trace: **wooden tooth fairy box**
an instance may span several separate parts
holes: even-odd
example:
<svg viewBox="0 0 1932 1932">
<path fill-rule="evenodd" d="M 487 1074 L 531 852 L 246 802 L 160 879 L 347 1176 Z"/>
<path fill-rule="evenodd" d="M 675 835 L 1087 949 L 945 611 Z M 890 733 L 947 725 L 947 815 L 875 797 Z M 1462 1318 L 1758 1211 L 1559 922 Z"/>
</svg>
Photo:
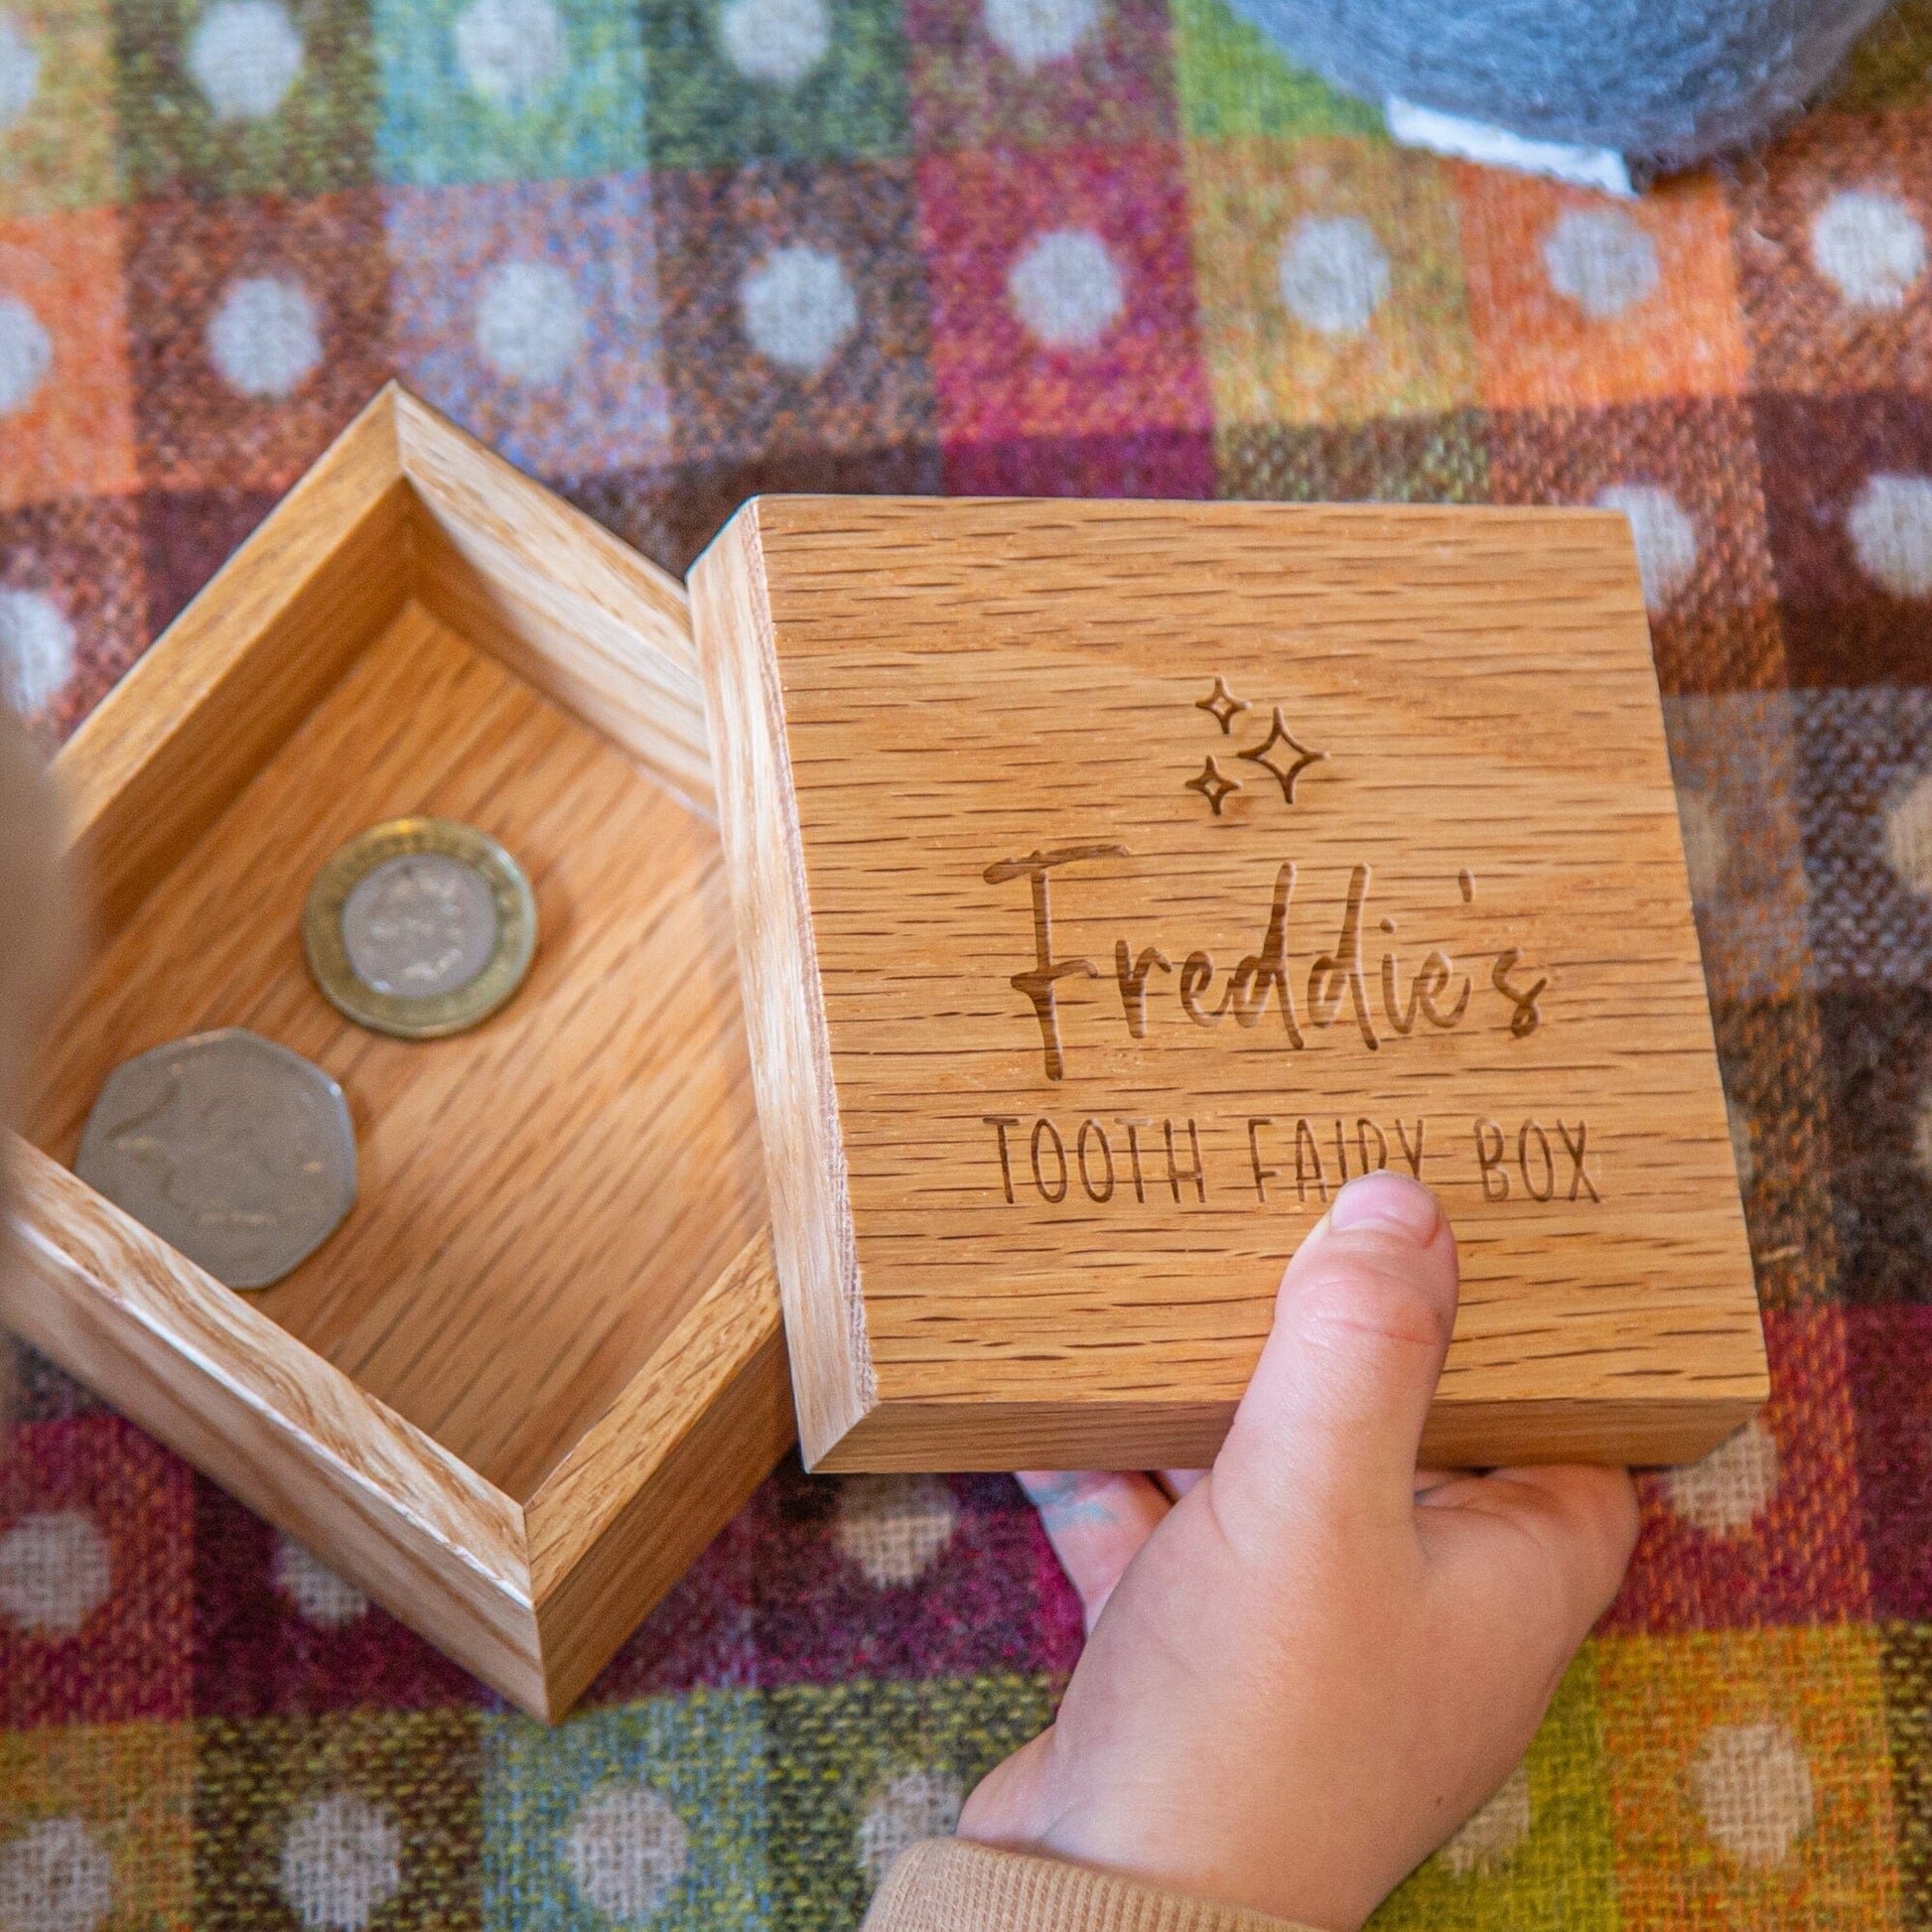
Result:
<svg viewBox="0 0 1932 1932">
<path fill-rule="evenodd" d="M 558 1716 L 773 1465 L 793 1438 L 790 1403 L 697 670 L 683 587 L 394 387 L 367 408 L 59 755 L 75 873 L 91 901 L 95 956 L 53 1026 L 28 1142 L 12 1148 L 21 1266 L 0 1268 L 0 1317 L 530 1713 Z M 358 1149 L 360 1195 L 337 1233 L 265 1293 L 236 1295 L 69 1173 L 86 1113 L 115 1065 L 164 1041 L 243 1026 L 316 1061 L 345 1091 Z M 348 1023 L 325 999 L 304 965 L 302 923 L 310 883 L 343 840 L 396 814 L 444 814 L 500 839 L 530 877 L 538 947 L 522 990 L 473 1033 L 396 1040 Z"/>
<path fill-rule="evenodd" d="M 1680 1461 L 1713 1447 L 1765 1399 L 1764 1352 L 1632 545 L 1624 518 L 1601 511 L 794 498 L 748 504 L 691 574 L 801 1440 L 821 1468 L 1188 1465 L 1211 1457 L 1264 1339 L 1283 1263 L 1347 1177 L 1386 1165 L 1436 1188 L 1461 1240 L 1462 1304 L 1426 1449 L 1449 1464 L 1563 1457 Z"/>
</svg>

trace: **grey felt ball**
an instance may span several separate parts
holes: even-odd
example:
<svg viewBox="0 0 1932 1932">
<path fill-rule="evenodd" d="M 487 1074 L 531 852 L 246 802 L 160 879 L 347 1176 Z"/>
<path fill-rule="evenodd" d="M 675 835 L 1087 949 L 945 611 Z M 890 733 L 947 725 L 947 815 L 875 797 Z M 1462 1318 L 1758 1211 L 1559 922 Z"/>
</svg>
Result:
<svg viewBox="0 0 1932 1932">
<path fill-rule="evenodd" d="M 1345 89 L 1380 103 L 1392 96 L 1449 114 L 1493 124 L 1528 139 L 1605 147 L 1623 156 L 1638 177 L 1687 167 L 1718 153 L 1747 147 L 1796 114 L 1828 80 L 1861 31 L 1885 10 L 1890 0 L 1231 0 L 1295 60 Z"/>
</svg>

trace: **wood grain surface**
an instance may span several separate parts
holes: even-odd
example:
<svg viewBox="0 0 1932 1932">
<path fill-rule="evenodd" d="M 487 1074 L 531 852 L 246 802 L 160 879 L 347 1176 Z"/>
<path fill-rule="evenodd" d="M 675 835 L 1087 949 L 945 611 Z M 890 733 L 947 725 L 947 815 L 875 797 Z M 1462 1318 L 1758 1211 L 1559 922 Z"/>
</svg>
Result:
<svg viewBox="0 0 1932 1932">
<path fill-rule="evenodd" d="M 56 760 L 98 946 L 51 1031 L 23 1167 L 22 1234 L 37 1266 L 8 1312 L 21 1331 L 530 1711 L 555 1717 L 774 1464 L 793 1433 L 720 845 L 706 816 L 703 723 L 681 587 L 394 387 L 378 397 Z M 357 1134 L 360 1195 L 345 1225 L 292 1275 L 262 1294 L 236 1297 L 65 1173 L 99 1086 L 117 1062 L 169 1038 L 243 1025 L 310 1056 L 343 1084 Z M 525 987 L 483 1027 L 443 1041 L 404 1042 L 355 1029 L 321 998 L 302 957 L 299 915 L 316 871 L 338 844 L 379 818 L 423 811 L 461 818 L 497 836 L 525 865 L 539 905 L 539 950 Z"/>
<path fill-rule="evenodd" d="M 565 502 L 537 489 L 491 452 L 400 389 L 394 392 L 396 431 L 414 501 L 414 592 L 439 617 L 626 752 L 643 768 L 702 813 L 711 811 L 710 754 L 685 588 Z"/>
<path fill-rule="evenodd" d="M 13 1139 L 9 1153 L 14 1224 L 23 1265 L 0 1270 L 0 1320 L 121 1406 L 163 1440 L 528 1709 L 546 1701 L 521 1512 L 512 1501 L 298 1342 L 241 1297 L 234 1296 L 38 1151 Z"/>
<path fill-rule="evenodd" d="M 762 1229 L 677 1324 L 653 1358 L 532 1496 L 526 1513 L 532 1589 L 554 1702 L 561 1709 L 577 1696 L 635 1622 L 638 1573 L 674 1581 L 744 1503 L 752 1481 L 761 1480 L 794 1444 L 795 1430 L 776 1281 L 768 1235 Z"/>
<path fill-rule="evenodd" d="M 763 1225 L 763 1189 L 716 835 L 604 742 L 410 602 L 105 949 L 56 1030 L 30 1134 L 61 1161 L 71 1161 L 87 1111 L 111 1067 L 154 1044 L 217 1026 L 245 1026 L 308 1056 L 342 1083 L 356 1128 L 361 1198 L 341 1233 L 253 1304 L 509 1494 L 525 1497 L 643 1366 L 697 1297 Z M 416 811 L 456 818 L 495 836 L 523 863 L 537 897 L 540 945 L 528 982 L 490 1023 L 444 1041 L 391 1040 L 345 1021 L 317 990 L 301 951 L 300 914 L 313 877 L 336 847 L 369 823 Z"/>
<path fill-rule="evenodd" d="M 406 592 L 411 561 L 411 495 L 401 471 L 388 395 L 360 415 L 143 657 L 136 672 L 109 693 L 64 749 L 55 768 L 69 799 L 72 844 L 101 931 L 113 932 L 389 620 Z"/>
<path fill-rule="evenodd" d="M 820 1467 L 1198 1463 L 1212 1452 L 1260 1347 L 1283 1263 L 1347 1175 L 1383 1164 L 1419 1173 L 1441 1195 L 1461 1239 L 1463 1299 L 1428 1449 L 1457 1462 L 1563 1454 L 1675 1461 L 1709 1449 L 1764 1399 L 1763 1348 L 1634 558 L 1624 519 L 1598 511 L 771 498 L 747 507 L 692 572 L 804 1448 Z"/>
</svg>

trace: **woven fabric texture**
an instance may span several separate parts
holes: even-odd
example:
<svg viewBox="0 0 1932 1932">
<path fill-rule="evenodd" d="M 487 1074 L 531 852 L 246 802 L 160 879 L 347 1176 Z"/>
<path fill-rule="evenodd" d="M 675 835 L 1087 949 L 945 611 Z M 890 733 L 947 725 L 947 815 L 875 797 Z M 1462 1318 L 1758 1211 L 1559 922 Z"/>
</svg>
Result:
<svg viewBox="0 0 1932 1932">
<path fill-rule="evenodd" d="M 1702 1467 L 1643 1481 L 1645 1530 L 1626 1588 L 1567 1679 L 1528 1761 L 1494 1802 L 1385 1906 L 1383 1927 L 1753 1928 L 1932 1925 L 1932 4 L 1918 0 L 1863 40 L 1831 103 L 1753 165 L 1621 204 L 1390 148 L 1362 109 L 1293 68 L 1214 0 L 0 0 L 0 658 L 8 694 L 51 742 L 69 731 L 385 376 L 395 374 L 673 570 L 758 486 L 1613 503 L 1629 512 L 1640 552 L 1775 1382 L 1769 1410 Z M 0 1477 L 0 1924 L 14 1932 L 168 1932 L 168 1928 L 852 1928 L 898 1847 L 947 1827 L 976 1776 L 1044 1723 L 1080 1645 L 1078 1608 L 1008 1479 L 771 1480 L 554 1731 L 518 1718 L 315 1562 L 41 1361 L 25 1360 L 19 1448 Z"/>
</svg>

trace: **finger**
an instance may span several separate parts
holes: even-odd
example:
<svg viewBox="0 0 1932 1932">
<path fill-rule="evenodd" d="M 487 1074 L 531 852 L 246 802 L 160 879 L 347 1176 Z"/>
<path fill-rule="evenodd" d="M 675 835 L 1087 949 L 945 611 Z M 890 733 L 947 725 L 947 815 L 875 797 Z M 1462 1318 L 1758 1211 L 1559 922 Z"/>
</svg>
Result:
<svg viewBox="0 0 1932 1932">
<path fill-rule="evenodd" d="M 1640 1529 L 1640 1510 L 1635 1484 L 1624 1468 L 1584 1465 L 1550 1465 L 1494 1471 L 1487 1480 L 1503 1495 L 1513 1491 L 1533 1502 L 1524 1515 L 1545 1541 L 1574 1594 L 1578 1629 L 1586 1632 L 1612 1602 L 1630 1563 Z"/>
<path fill-rule="evenodd" d="M 1255 1509 L 1266 1529 L 1286 1514 L 1305 1519 L 1311 1512 L 1332 1524 L 1352 1512 L 1367 1511 L 1388 1524 L 1411 1520 L 1420 1439 L 1453 1326 L 1457 1277 L 1454 1239 L 1431 1192 L 1404 1176 L 1382 1171 L 1350 1181 L 1288 1266 L 1276 1307 L 1275 1322 L 1214 1470 L 1216 1514 Z"/>
<path fill-rule="evenodd" d="M 1186 1494 L 1202 1480 L 1208 1472 L 1204 1469 L 1164 1469 L 1156 1472 L 1157 1479 L 1173 1499 L 1177 1500 Z"/>
<path fill-rule="evenodd" d="M 1524 1605 L 1540 1602 L 1566 1658 L 1613 1600 L 1627 1568 L 1640 1526 L 1635 1486 L 1624 1469 L 1575 1465 L 1499 1470 L 1464 1484 L 1423 1523 L 1425 1545 L 1445 1548 L 1452 1562 L 1466 1563 L 1503 1601 L 1507 1612 L 1520 1617 Z"/>
<path fill-rule="evenodd" d="M 1081 1602 L 1089 1632 L 1124 1572 L 1172 1505 L 1153 1480 L 1143 1473 L 1025 1471 L 1017 1477 L 1037 1510 L 1049 1541 Z"/>
<path fill-rule="evenodd" d="M 1055 1730 L 1050 1726 L 994 1767 L 967 1798 L 956 1827 L 958 1837 L 976 1842 L 1019 1849 L 1036 1846 L 1053 1812 Z"/>
</svg>

